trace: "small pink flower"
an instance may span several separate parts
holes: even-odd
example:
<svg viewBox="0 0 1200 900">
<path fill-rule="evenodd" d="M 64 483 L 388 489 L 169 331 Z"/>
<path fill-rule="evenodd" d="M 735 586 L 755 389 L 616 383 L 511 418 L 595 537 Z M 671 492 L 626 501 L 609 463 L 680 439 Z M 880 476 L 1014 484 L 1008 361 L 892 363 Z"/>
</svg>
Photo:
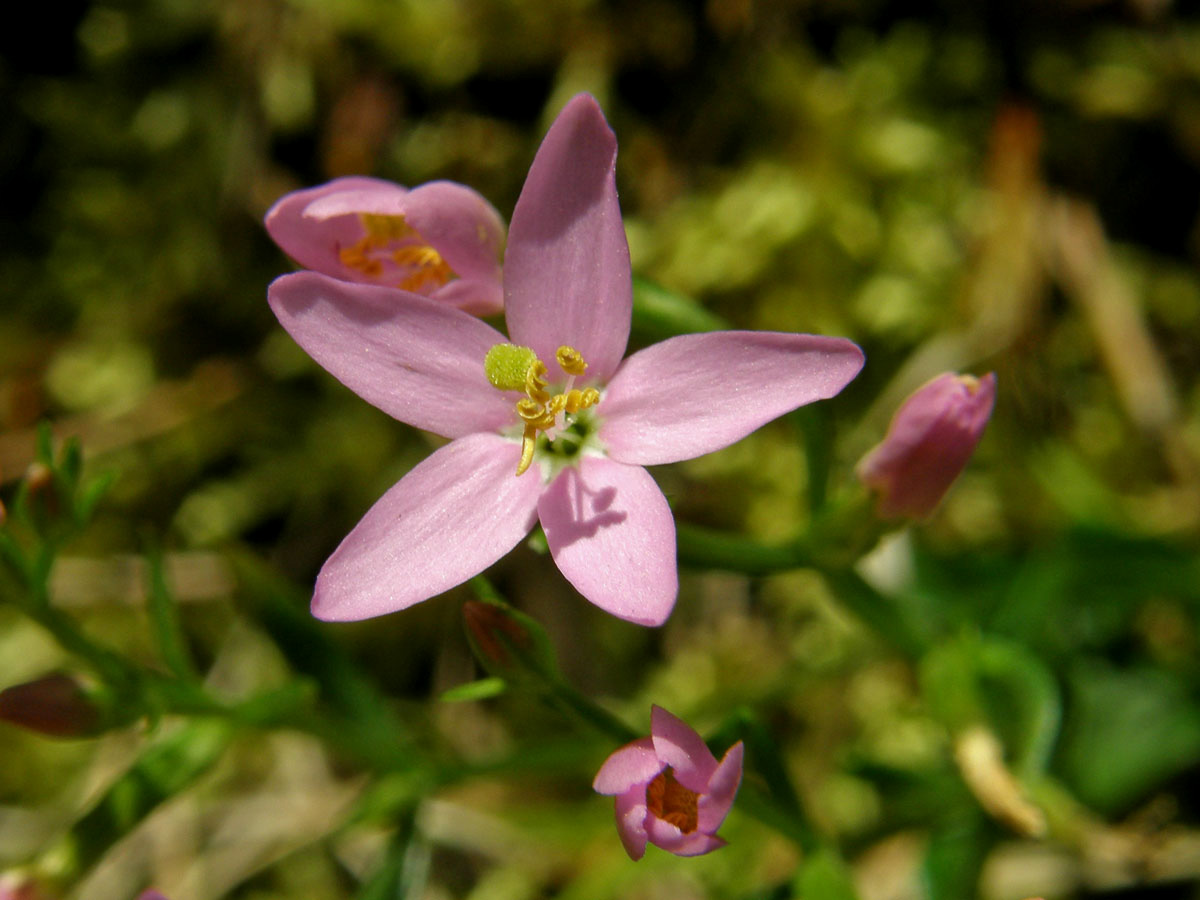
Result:
<svg viewBox="0 0 1200 900">
<path fill-rule="evenodd" d="M 651 736 L 634 741 L 613 753 L 600 768 L 592 787 L 600 794 L 615 795 L 615 815 L 618 832 L 629 857 L 638 861 L 644 854 L 647 841 L 680 856 L 702 855 L 726 844 L 715 834 L 730 810 L 739 787 L 743 769 L 743 746 L 740 741 L 729 749 L 719 763 L 694 729 L 659 706 L 652 706 Z"/>
<path fill-rule="evenodd" d="M 878 495 L 877 514 L 884 519 L 908 518 L 922 519 L 931 515 L 948 489 L 964 468 L 978 443 L 992 411 L 995 397 L 995 374 L 991 373 L 978 379 L 968 375 L 945 373 L 933 379 L 910 395 L 894 415 L 884 441 L 863 457 L 856 469 L 859 479 Z"/>
<path fill-rule="evenodd" d="M 408 292 L 335 280 L 311 271 L 285 275 L 270 285 L 269 301 L 282 325 L 310 355 L 357 394 L 399 420 L 452 439 L 402 478 L 376 503 L 328 560 L 317 577 L 313 614 L 325 620 L 356 620 L 400 610 L 445 591 L 485 569 L 512 549 L 540 519 L 555 564 L 585 598 L 618 617 L 651 626 L 667 620 L 678 588 L 674 521 L 666 499 L 644 467 L 688 459 L 725 447 L 785 412 L 838 393 L 859 371 L 864 359 L 858 347 L 844 339 L 769 332 L 732 331 L 674 337 L 622 359 L 629 334 L 632 305 L 631 269 L 615 186 L 616 140 L 593 97 L 579 94 L 558 115 L 536 156 L 514 211 L 503 269 L 509 339 L 479 319 Z"/>
<path fill-rule="evenodd" d="M 276 243 L 302 266 L 344 281 L 391 286 L 422 294 L 477 315 L 493 315 L 504 307 L 499 267 L 506 234 L 502 218 L 484 198 L 469 187 L 446 181 L 431 182 L 410 190 L 387 181 L 365 177 L 343 177 L 320 186 L 289 193 L 274 204 L 265 217 L 266 228 Z"/>
</svg>

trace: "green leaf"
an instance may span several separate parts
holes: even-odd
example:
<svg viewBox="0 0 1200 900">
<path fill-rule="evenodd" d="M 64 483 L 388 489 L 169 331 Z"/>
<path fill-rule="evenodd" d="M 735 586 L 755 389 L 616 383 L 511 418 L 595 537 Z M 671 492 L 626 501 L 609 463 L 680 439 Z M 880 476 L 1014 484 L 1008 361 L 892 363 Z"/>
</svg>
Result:
<svg viewBox="0 0 1200 900">
<path fill-rule="evenodd" d="M 1067 722 L 1059 761 L 1069 782 L 1082 801 L 1104 812 L 1115 813 L 1126 809 L 1168 778 L 1200 763 L 1200 708 L 1181 683 L 1163 671 L 1147 668 L 1121 670 L 1099 660 L 1085 660 L 1076 665 L 1070 675 L 1070 716 Z"/>
<path fill-rule="evenodd" d="M 854 886 L 850 871 L 838 854 L 830 848 L 824 846 L 803 863 L 796 881 L 796 896 L 801 900 L 859 900 Z"/>
<path fill-rule="evenodd" d="M 179 619 L 177 605 L 167 585 L 162 554 L 152 551 L 148 556 L 149 567 L 147 608 L 151 623 L 151 627 L 164 663 L 173 674 L 184 679 L 195 679 L 196 671 L 190 655 Z"/>
<path fill-rule="evenodd" d="M 633 284 L 633 309 L 632 328 L 642 339 L 655 341 L 681 334 L 720 330 L 728 327 L 724 320 L 709 311 L 692 299 L 670 291 L 659 285 L 643 278 L 635 278 Z"/>
<path fill-rule="evenodd" d="M 991 726 L 1006 747 L 1013 772 L 1024 777 L 1042 774 L 1049 762 L 1059 732 L 1062 710 L 1058 686 L 1051 672 L 1039 658 L 1021 645 L 989 637 L 980 646 L 977 657 L 977 668 L 982 700 Z"/>
<path fill-rule="evenodd" d="M 447 690 L 440 695 L 439 700 L 446 702 L 468 702 L 488 699 L 500 695 L 507 689 L 508 685 L 504 679 L 497 677 L 489 677 L 475 681 L 463 684 Z"/>
<path fill-rule="evenodd" d="M 930 836 L 923 870 L 929 900 L 957 900 L 977 896 L 977 887 L 984 860 L 993 841 L 992 834 L 981 812 L 973 812 L 966 815 L 949 819 L 936 828 Z"/>
</svg>

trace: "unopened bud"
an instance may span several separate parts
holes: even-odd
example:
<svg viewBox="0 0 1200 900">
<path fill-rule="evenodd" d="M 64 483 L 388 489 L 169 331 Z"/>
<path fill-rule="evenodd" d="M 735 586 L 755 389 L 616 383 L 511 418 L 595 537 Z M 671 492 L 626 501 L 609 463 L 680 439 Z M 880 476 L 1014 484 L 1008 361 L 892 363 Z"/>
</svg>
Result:
<svg viewBox="0 0 1200 900">
<path fill-rule="evenodd" d="M 502 604 L 482 601 L 468 601 L 463 604 L 463 613 L 468 639 L 478 659 L 488 672 L 509 681 L 530 680 L 544 682 L 557 676 L 557 666 L 551 642 L 539 624 L 533 619 L 516 610 Z"/>
<path fill-rule="evenodd" d="M 946 373 L 935 378 L 910 395 L 895 414 L 883 441 L 862 458 L 856 469 L 857 477 L 878 496 L 877 514 L 884 519 L 912 518 L 923 519 L 931 515 L 953 482 L 965 467 L 980 439 L 993 409 L 995 396 L 995 374 L 991 373 L 978 379 L 971 376 Z"/>
<path fill-rule="evenodd" d="M 0 875 L 0 900 L 46 900 L 46 896 L 39 888 L 37 883 L 29 877 L 14 871 Z"/>
<path fill-rule="evenodd" d="M 56 737 L 85 737 L 96 733 L 100 727 L 101 713 L 95 702 L 72 677 L 57 673 L 27 683 L 16 685 L 0 691 L 0 720 L 29 730 Z"/>
</svg>

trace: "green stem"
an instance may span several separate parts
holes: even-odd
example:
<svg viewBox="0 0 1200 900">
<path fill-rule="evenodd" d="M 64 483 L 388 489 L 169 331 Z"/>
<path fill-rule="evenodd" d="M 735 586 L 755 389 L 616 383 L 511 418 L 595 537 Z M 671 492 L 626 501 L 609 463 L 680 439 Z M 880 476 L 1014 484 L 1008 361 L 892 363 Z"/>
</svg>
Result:
<svg viewBox="0 0 1200 900">
<path fill-rule="evenodd" d="M 810 564 L 807 554 L 799 542 L 779 545 L 766 545 L 750 539 L 684 524 L 677 524 L 677 550 L 679 560 L 682 564 L 705 569 L 721 569 L 752 575 L 766 575 L 800 568 Z"/>
<path fill-rule="evenodd" d="M 928 641 L 913 625 L 892 600 L 881 594 L 852 569 L 846 568 L 822 569 L 821 571 L 838 600 L 857 617 L 871 627 L 877 635 L 885 639 L 911 659 L 920 659 L 928 648 Z"/>
<path fill-rule="evenodd" d="M 765 545 L 753 540 L 681 524 L 677 526 L 678 554 L 681 563 L 699 568 L 720 569 L 751 575 L 764 575 L 804 568 L 814 569 L 824 576 L 840 602 L 856 616 L 906 655 L 917 659 L 926 649 L 927 641 L 904 616 L 894 602 L 880 593 L 858 575 L 851 566 L 857 556 L 838 547 L 836 554 L 820 554 L 800 542 L 778 545 Z"/>
<path fill-rule="evenodd" d="M 560 679 L 546 685 L 546 698 L 551 705 L 573 717 L 584 724 L 622 744 L 628 743 L 640 737 L 639 733 L 628 726 L 625 722 Z"/>
<path fill-rule="evenodd" d="M 815 853 L 821 845 L 821 841 L 809 822 L 795 811 L 786 809 L 776 802 L 774 797 L 757 786 L 744 781 L 737 796 L 737 808 L 794 841 L 802 850 L 806 856 Z"/>
</svg>

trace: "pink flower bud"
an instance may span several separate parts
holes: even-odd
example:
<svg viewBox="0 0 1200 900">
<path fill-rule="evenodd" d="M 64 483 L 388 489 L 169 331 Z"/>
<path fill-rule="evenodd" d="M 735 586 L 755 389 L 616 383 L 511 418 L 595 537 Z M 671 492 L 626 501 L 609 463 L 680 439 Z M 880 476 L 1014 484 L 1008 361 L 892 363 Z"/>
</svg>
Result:
<svg viewBox="0 0 1200 900">
<path fill-rule="evenodd" d="M 27 683 L 16 685 L 0 691 L 0 720 L 30 730 L 54 737 L 83 737 L 96 733 L 100 722 L 100 713 L 94 702 L 74 679 L 67 675 L 56 673 Z"/>
<path fill-rule="evenodd" d="M 884 519 L 910 518 L 922 519 L 931 515 L 950 486 L 964 468 L 979 441 L 993 408 L 995 396 L 995 374 L 991 373 L 978 379 L 968 375 L 945 373 L 928 382 L 908 397 L 893 417 L 884 441 L 863 457 L 856 469 L 859 479 L 878 496 L 877 514 Z"/>
<path fill-rule="evenodd" d="M 49 900 L 48 896 L 41 891 L 36 882 L 16 872 L 11 872 L 0 876 L 0 900 Z"/>
</svg>

